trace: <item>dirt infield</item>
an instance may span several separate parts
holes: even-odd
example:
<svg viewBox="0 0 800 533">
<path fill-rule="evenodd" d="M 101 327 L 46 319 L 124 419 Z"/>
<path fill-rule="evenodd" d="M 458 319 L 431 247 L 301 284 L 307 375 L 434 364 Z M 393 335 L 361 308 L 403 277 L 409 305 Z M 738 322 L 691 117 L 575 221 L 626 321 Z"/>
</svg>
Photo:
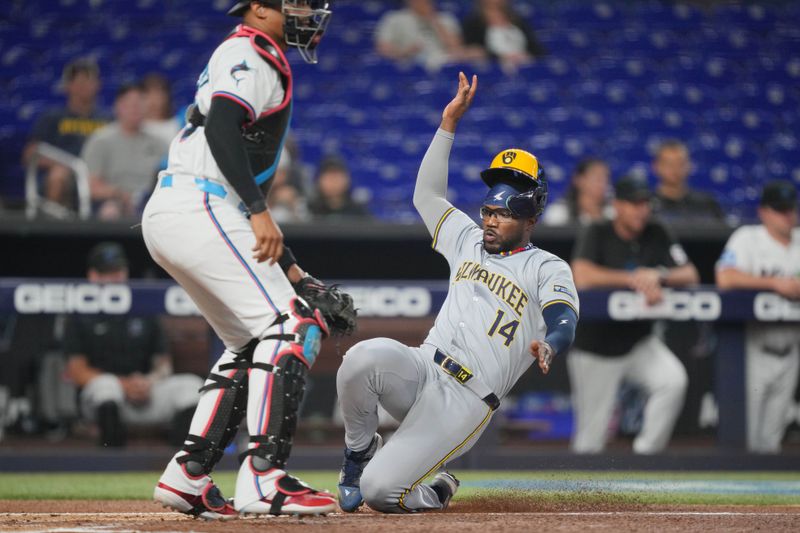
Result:
<svg viewBox="0 0 800 533">
<path fill-rule="evenodd" d="M 327 532 L 388 531 L 399 533 L 410 531 L 480 532 L 495 531 L 620 531 L 665 531 L 741 532 L 758 530 L 771 532 L 800 530 L 800 506 L 667 506 L 595 504 L 590 505 L 572 504 L 545 508 L 519 501 L 483 501 L 455 502 L 447 512 L 412 515 L 383 515 L 364 510 L 354 514 L 334 514 L 322 517 L 282 517 L 244 518 L 224 523 L 196 520 L 165 510 L 152 502 L 138 501 L 18 501 L 0 500 L 0 531 L 89 532 L 118 532 L 141 531 L 176 532 L 263 532 L 265 528 L 276 532 L 323 531 Z"/>
</svg>

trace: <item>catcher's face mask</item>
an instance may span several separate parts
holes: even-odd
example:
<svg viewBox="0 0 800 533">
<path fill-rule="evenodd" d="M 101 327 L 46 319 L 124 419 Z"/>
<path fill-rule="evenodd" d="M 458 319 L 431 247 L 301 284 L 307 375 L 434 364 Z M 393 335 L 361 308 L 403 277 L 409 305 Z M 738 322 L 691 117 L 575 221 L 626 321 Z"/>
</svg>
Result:
<svg viewBox="0 0 800 533">
<path fill-rule="evenodd" d="M 307 63 L 317 63 L 316 49 L 326 29 L 332 14 L 328 0 L 256 0 L 261 4 L 281 12 L 285 18 L 283 27 L 285 43 L 289 46 L 297 48 L 300 54 Z M 228 11 L 228 15 L 235 16 L 242 16 L 250 6 L 250 0 L 240 0 Z"/>
<path fill-rule="evenodd" d="M 306 62 L 314 64 L 318 62 L 316 49 L 329 23 L 332 12 L 329 8 L 330 2 L 323 0 L 283 0 L 282 10 L 284 17 L 284 32 L 287 45 L 297 48 L 300 54 Z"/>
</svg>

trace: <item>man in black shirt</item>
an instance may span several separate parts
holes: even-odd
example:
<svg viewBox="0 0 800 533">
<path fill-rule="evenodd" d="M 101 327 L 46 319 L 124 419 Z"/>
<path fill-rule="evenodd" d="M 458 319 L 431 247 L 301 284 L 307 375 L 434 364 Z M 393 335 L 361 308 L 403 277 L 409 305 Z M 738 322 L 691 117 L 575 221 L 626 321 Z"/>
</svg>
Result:
<svg viewBox="0 0 800 533">
<path fill-rule="evenodd" d="M 83 415 L 99 424 L 100 444 L 106 446 L 124 446 L 126 439 L 125 426 L 129 424 L 169 424 L 170 440 L 182 443 L 199 396 L 198 390 L 203 384 L 201 377 L 189 374 L 173 375 L 171 361 L 166 349 L 165 339 L 157 318 L 99 314 L 95 315 L 71 315 L 65 325 L 64 350 L 68 358 L 67 374 L 80 389 L 80 402 Z M 127 259 L 122 248 L 114 243 L 101 243 L 90 251 L 88 263 L 88 280 L 94 283 L 126 283 L 128 279 Z"/>
<path fill-rule="evenodd" d="M 578 325 L 575 341 L 567 360 L 576 418 L 572 447 L 577 453 L 596 453 L 603 450 L 618 390 L 624 380 L 642 388 L 647 395 L 642 428 L 633 445 L 634 452 L 648 454 L 661 452 L 666 446 L 683 403 L 688 375 L 679 360 L 652 332 L 653 322 L 648 320 L 621 322 L 582 322 Z M 646 305 L 655 305 L 663 299 L 662 286 L 679 287 L 697 284 L 700 279 L 695 268 L 688 260 L 685 253 L 662 225 L 651 220 L 651 193 L 645 181 L 626 176 L 615 185 L 614 220 L 597 222 L 586 228 L 576 244 L 572 264 L 577 289 L 606 288 L 630 289 L 640 293 Z"/>
<path fill-rule="evenodd" d="M 724 218 L 724 214 L 717 201 L 712 195 L 689 188 L 687 183 L 691 168 L 691 163 L 688 150 L 685 144 L 677 140 L 667 140 L 662 143 L 657 150 L 652 166 L 654 172 L 659 180 L 654 204 L 655 212 L 668 223 L 677 223 L 701 220 L 710 220 L 722 222 Z"/>
</svg>

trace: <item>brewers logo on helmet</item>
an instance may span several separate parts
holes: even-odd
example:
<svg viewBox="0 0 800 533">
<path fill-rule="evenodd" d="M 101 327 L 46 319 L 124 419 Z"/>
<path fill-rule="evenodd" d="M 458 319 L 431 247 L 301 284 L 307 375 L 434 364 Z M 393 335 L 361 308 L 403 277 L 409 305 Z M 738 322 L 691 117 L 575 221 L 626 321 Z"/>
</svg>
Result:
<svg viewBox="0 0 800 533">
<path fill-rule="evenodd" d="M 482 179 L 490 188 L 485 205 L 499 205 L 508 209 L 515 216 L 521 218 L 533 217 L 538 218 L 542 213 L 547 202 L 548 188 L 545 172 L 534 155 L 527 151 L 515 148 L 511 148 L 502 151 L 495 156 L 489 168 L 481 172 Z"/>
</svg>

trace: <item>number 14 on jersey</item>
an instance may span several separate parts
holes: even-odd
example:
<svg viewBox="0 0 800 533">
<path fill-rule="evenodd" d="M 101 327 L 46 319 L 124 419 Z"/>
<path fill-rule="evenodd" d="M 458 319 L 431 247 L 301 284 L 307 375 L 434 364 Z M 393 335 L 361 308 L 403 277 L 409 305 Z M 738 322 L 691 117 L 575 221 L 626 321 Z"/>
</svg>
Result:
<svg viewBox="0 0 800 533">
<path fill-rule="evenodd" d="M 496 318 L 488 332 L 488 336 L 493 337 L 496 333 L 505 338 L 504 344 L 507 348 L 510 345 L 514 338 L 517 329 L 519 325 L 519 320 L 512 320 L 502 325 L 501 324 L 505 316 L 504 311 L 498 309 Z"/>
</svg>

